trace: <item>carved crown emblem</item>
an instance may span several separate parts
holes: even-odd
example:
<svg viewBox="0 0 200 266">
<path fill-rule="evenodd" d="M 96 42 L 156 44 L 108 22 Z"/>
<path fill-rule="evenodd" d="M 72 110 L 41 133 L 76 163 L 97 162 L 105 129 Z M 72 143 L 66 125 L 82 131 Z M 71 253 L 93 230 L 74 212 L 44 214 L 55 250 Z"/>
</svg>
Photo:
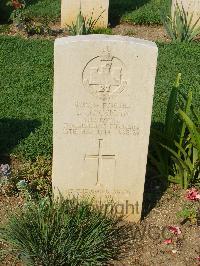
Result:
<svg viewBox="0 0 200 266">
<path fill-rule="evenodd" d="M 112 56 L 111 52 L 108 47 L 104 50 L 103 51 L 100 57 L 101 62 L 102 61 L 112 61 L 113 60 L 113 56 Z"/>
<path fill-rule="evenodd" d="M 106 47 L 99 56 L 96 57 L 89 61 L 83 71 L 83 85 L 92 95 L 97 97 L 103 100 L 107 100 L 115 96 L 120 94 L 125 88 L 127 84 L 126 77 L 126 71 L 125 66 L 121 60 L 113 55 L 108 47 Z"/>
</svg>

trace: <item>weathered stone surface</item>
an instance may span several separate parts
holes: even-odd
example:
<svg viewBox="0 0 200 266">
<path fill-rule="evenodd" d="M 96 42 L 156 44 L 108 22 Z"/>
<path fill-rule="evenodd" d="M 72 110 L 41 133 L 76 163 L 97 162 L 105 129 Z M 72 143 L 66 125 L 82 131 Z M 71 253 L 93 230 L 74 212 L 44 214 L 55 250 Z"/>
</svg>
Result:
<svg viewBox="0 0 200 266">
<path fill-rule="evenodd" d="M 84 17 L 88 19 L 92 17 L 93 20 L 98 18 L 100 15 L 100 17 L 95 26 L 97 28 L 99 27 L 104 28 L 108 26 L 108 16 L 109 0 L 62 0 L 61 5 L 61 25 L 62 27 L 66 27 L 66 25 L 72 25 L 72 22 L 76 22 L 77 15 L 78 15 L 80 11 L 80 7 L 81 7 L 81 11 Z"/>
<path fill-rule="evenodd" d="M 138 221 L 141 215 L 145 177 L 151 118 L 157 59 L 157 46 L 151 42 L 128 37 L 97 35 L 89 35 L 56 39 L 55 44 L 55 70 L 53 140 L 53 186 L 55 196 L 59 196 L 59 192 L 65 196 L 71 195 L 95 197 L 105 203 L 111 199 L 118 204 L 114 211 L 128 215 L 128 219 Z"/>
</svg>

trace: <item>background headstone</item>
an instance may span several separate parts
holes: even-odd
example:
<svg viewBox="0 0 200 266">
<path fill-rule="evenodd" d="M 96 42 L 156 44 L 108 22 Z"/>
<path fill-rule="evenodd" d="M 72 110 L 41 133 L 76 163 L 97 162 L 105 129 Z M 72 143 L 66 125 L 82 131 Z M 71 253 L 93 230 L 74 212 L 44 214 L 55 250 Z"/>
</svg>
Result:
<svg viewBox="0 0 200 266">
<path fill-rule="evenodd" d="M 199 19 L 200 15 L 200 0 L 172 0 L 172 17 L 174 14 L 174 12 L 176 4 L 176 2 L 181 9 L 183 5 L 184 10 L 188 13 L 189 19 L 193 13 L 193 25 Z M 200 20 L 197 25 L 197 27 L 200 26 Z"/>
<path fill-rule="evenodd" d="M 65 196 L 90 196 L 105 202 L 112 198 L 117 203 L 115 213 L 129 215 L 128 219 L 138 221 L 141 215 L 145 177 L 150 128 L 157 59 L 157 48 L 155 43 L 128 37 L 97 35 L 88 35 L 56 39 L 55 44 L 55 76 L 54 99 L 53 174 L 53 183 L 54 193 L 57 198 L 60 193 Z"/>
<path fill-rule="evenodd" d="M 95 26 L 96 28 L 100 27 L 101 28 L 106 28 L 108 25 L 108 16 L 109 0 L 62 0 L 61 5 L 61 27 L 66 27 L 66 25 L 72 25 L 72 22 L 76 22 L 77 15 L 78 15 L 80 11 L 80 7 L 81 7 L 81 11 L 84 17 L 88 19 L 92 17 L 93 20 L 98 18 L 101 14 L 101 16 Z"/>
</svg>

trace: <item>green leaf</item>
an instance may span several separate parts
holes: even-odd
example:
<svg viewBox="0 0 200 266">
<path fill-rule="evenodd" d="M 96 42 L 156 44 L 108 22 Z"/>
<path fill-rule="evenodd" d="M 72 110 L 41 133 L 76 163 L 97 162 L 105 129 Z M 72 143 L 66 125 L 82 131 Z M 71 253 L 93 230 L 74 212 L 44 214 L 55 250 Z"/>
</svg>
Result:
<svg viewBox="0 0 200 266">
<path fill-rule="evenodd" d="M 181 117 L 186 124 L 189 130 L 191 135 L 191 139 L 193 143 L 197 149 L 199 154 L 199 159 L 200 157 L 200 134 L 195 125 L 192 121 L 187 114 L 186 114 L 181 110 L 179 110 L 179 113 Z"/>
</svg>

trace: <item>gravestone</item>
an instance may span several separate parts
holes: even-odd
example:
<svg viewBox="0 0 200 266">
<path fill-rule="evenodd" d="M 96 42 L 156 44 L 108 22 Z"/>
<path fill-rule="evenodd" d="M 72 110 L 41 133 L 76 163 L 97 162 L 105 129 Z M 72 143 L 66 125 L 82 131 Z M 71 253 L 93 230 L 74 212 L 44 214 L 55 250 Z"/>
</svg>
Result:
<svg viewBox="0 0 200 266">
<path fill-rule="evenodd" d="M 97 28 L 106 28 L 108 25 L 108 16 L 109 0 L 62 0 L 61 5 L 61 27 L 65 27 L 68 25 L 72 26 L 72 22 L 76 23 L 77 16 L 79 13 L 81 8 L 82 15 L 88 19 L 90 19 L 92 16 L 92 20 L 96 20 L 99 16 L 99 18 L 95 26 Z"/>
<path fill-rule="evenodd" d="M 55 198 L 61 193 L 64 196 L 91 197 L 102 203 L 101 208 L 110 208 L 109 202 L 115 202 L 114 213 L 126 215 L 129 220 L 139 221 L 141 215 L 150 128 L 157 59 L 157 46 L 151 42 L 128 37 L 100 35 L 88 35 L 56 39 L 55 44 L 55 67 L 53 141 L 53 186 Z"/>
<path fill-rule="evenodd" d="M 193 26 L 200 17 L 200 0 L 172 0 L 172 16 L 174 16 L 174 14 L 176 3 L 182 10 L 182 6 L 187 13 L 188 11 L 188 16 L 189 20 L 192 14 L 193 14 L 192 24 Z M 200 19 L 199 21 L 196 27 L 200 26 Z"/>
</svg>

